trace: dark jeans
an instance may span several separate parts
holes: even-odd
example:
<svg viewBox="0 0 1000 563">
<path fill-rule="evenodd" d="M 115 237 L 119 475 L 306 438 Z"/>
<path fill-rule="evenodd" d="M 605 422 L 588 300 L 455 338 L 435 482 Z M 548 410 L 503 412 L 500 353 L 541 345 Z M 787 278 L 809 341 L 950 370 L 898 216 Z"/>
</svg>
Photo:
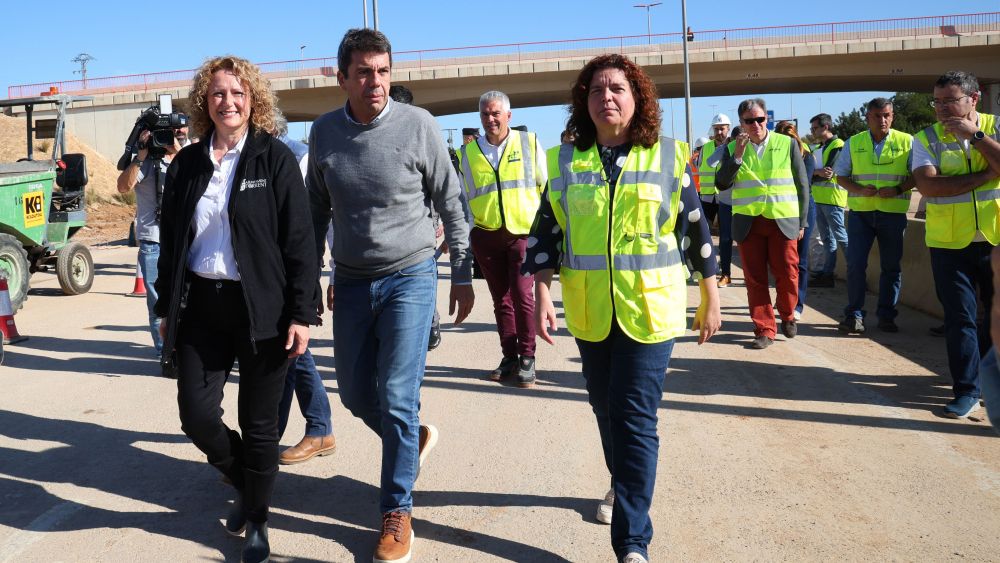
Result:
<svg viewBox="0 0 1000 563">
<path fill-rule="evenodd" d="M 619 558 L 634 550 L 648 557 L 647 551 L 653 532 L 649 511 L 654 491 L 658 456 L 657 412 L 662 396 L 664 378 L 674 344 L 673 340 L 655 344 L 643 344 L 631 339 L 613 321 L 610 335 L 602 342 L 589 342 L 577 339 L 590 404 L 596 417 L 606 464 L 612 476 L 611 482 L 615 495 L 611 528 L 612 547 Z"/>
<path fill-rule="evenodd" d="M 293 395 L 297 398 L 299 409 L 306 420 L 305 437 L 324 437 L 333 434 L 331 408 L 324 384 L 309 349 L 304 354 L 298 357 L 292 362 L 287 371 L 284 390 L 279 409 L 279 436 L 283 436 L 288 422 Z"/>
<path fill-rule="evenodd" d="M 993 296 L 992 274 L 990 256 L 993 246 L 986 242 L 975 242 L 962 249 L 930 248 L 931 263 L 937 296 L 944 310 L 945 334 L 949 367 L 953 381 L 953 393 L 956 398 L 963 396 L 981 397 L 981 391 L 978 367 L 982 356 L 990 348 L 990 313 Z M 977 323 L 977 292 L 987 313 L 981 325 Z"/>
<path fill-rule="evenodd" d="M 193 276 L 186 313 L 178 327 L 177 354 L 178 376 L 178 402 L 182 430 L 207 457 L 209 462 L 230 479 L 235 487 L 243 493 L 244 506 L 248 519 L 254 522 L 266 522 L 275 478 L 278 470 L 278 408 L 289 360 L 284 349 L 285 335 L 251 342 L 246 308 L 240 282 L 218 282 Z M 239 359 L 238 420 L 242 436 L 223 424 L 221 403 L 225 384 L 235 359 Z"/>
<path fill-rule="evenodd" d="M 702 200 L 702 205 L 704 213 L 709 225 L 718 217 L 719 231 L 719 273 L 722 275 L 731 276 L 732 251 L 733 240 L 732 239 L 732 206 L 719 201 L 709 202 Z"/>
<path fill-rule="evenodd" d="M 798 299 L 795 310 L 801 314 L 805 306 L 809 282 L 809 247 L 814 226 L 816 219 L 816 205 L 810 194 L 809 201 L 809 209 L 807 215 L 807 225 L 804 230 L 803 237 L 798 241 L 797 246 L 799 256 L 798 269 L 799 273 L 798 286 Z"/>
<path fill-rule="evenodd" d="M 527 237 L 510 234 L 504 227 L 493 232 L 476 227 L 471 230 L 471 247 L 485 277 L 491 294 L 502 353 L 505 357 L 520 355 L 534 357 L 536 349 L 536 332 L 534 312 L 533 276 L 521 276 L 521 268 L 525 258 Z"/>
<path fill-rule="evenodd" d="M 866 317 L 864 307 L 867 286 L 866 281 L 869 255 L 874 242 L 878 240 L 881 271 L 879 281 L 878 301 L 876 313 L 879 320 L 890 321 L 896 319 L 901 286 L 901 262 L 904 246 L 904 235 L 907 224 L 907 215 L 903 213 L 889 213 L 877 211 L 853 211 L 848 214 L 848 233 L 849 243 L 847 255 L 847 277 L 848 303 L 843 313 L 847 319 Z"/>
<path fill-rule="evenodd" d="M 732 223 L 732 206 L 719 202 L 719 270 L 722 275 L 731 276 L 731 269 L 733 250 Z"/>
</svg>

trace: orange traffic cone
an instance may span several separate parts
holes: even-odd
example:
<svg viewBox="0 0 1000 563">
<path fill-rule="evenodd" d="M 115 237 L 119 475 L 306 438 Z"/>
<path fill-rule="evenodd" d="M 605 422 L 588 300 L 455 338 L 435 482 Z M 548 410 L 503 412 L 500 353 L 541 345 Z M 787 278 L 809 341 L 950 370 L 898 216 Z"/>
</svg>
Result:
<svg viewBox="0 0 1000 563">
<path fill-rule="evenodd" d="M 18 333 L 14 319 L 14 314 L 9 294 L 8 284 L 6 278 L 0 276 L 0 330 L 3 334 L 3 340 L 4 344 L 14 344 L 28 339 L 24 336 Z"/>
<path fill-rule="evenodd" d="M 145 297 L 147 294 L 145 287 L 144 280 L 139 262 L 140 258 L 137 256 L 136 273 L 133 291 L 127 295 L 137 297 Z"/>
</svg>

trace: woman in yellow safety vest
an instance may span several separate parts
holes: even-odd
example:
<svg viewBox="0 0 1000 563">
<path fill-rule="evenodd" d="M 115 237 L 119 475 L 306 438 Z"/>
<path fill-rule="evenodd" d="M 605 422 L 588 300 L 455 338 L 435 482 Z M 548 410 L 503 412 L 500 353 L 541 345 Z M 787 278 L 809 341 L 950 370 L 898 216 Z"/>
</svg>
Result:
<svg viewBox="0 0 1000 563">
<path fill-rule="evenodd" d="M 527 244 L 525 270 L 536 274 L 536 314 L 538 334 L 551 345 L 557 317 L 549 291 L 555 267 L 559 267 L 566 324 L 578 344 L 589 400 L 596 417 L 607 466 L 611 474 L 611 488 L 598 508 L 596 519 L 611 524 L 612 545 L 620 562 L 646 563 L 653 530 L 649 514 L 655 482 L 658 450 L 657 417 L 665 374 L 676 337 L 685 334 L 688 271 L 699 281 L 702 297 L 691 328 L 700 331 L 699 344 L 710 338 L 721 325 L 712 240 L 690 174 L 688 144 L 659 136 L 660 112 L 655 85 L 637 65 L 622 55 L 602 55 L 587 63 L 574 83 L 568 128 L 576 139 L 548 151 L 549 182 Z"/>
</svg>

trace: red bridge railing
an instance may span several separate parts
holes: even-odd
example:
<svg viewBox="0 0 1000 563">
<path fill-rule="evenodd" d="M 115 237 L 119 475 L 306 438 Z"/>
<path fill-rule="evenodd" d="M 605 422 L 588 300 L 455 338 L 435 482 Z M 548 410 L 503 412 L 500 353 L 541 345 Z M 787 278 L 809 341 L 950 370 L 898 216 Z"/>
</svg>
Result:
<svg viewBox="0 0 1000 563">
<path fill-rule="evenodd" d="M 981 13 L 780 26 L 694 31 L 688 43 L 689 49 L 695 51 L 735 48 L 775 47 L 809 44 L 823 44 L 878 39 L 955 36 L 1000 31 L 1000 12 Z M 422 69 L 456 65 L 535 62 L 576 57 L 585 58 L 608 52 L 628 54 L 658 53 L 682 50 L 683 33 L 637 35 L 401 51 L 393 53 L 394 69 Z M 185 89 L 190 85 L 195 69 L 173 71 L 18 85 L 8 87 L 8 98 L 37 96 L 54 88 L 63 93 L 87 94 L 160 91 L 173 88 Z M 316 76 L 336 76 L 336 57 L 258 63 L 269 78 L 294 78 Z"/>
</svg>

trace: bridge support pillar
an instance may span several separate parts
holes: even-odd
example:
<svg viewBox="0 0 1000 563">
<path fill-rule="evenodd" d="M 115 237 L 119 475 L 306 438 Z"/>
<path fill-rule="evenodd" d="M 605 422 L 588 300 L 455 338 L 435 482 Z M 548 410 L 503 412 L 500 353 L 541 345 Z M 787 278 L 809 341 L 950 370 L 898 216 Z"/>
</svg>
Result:
<svg viewBox="0 0 1000 563">
<path fill-rule="evenodd" d="M 985 84 L 981 85 L 981 96 L 980 111 L 993 114 L 1000 114 L 1000 83 L 995 83 L 991 84 Z"/>
</svg>

